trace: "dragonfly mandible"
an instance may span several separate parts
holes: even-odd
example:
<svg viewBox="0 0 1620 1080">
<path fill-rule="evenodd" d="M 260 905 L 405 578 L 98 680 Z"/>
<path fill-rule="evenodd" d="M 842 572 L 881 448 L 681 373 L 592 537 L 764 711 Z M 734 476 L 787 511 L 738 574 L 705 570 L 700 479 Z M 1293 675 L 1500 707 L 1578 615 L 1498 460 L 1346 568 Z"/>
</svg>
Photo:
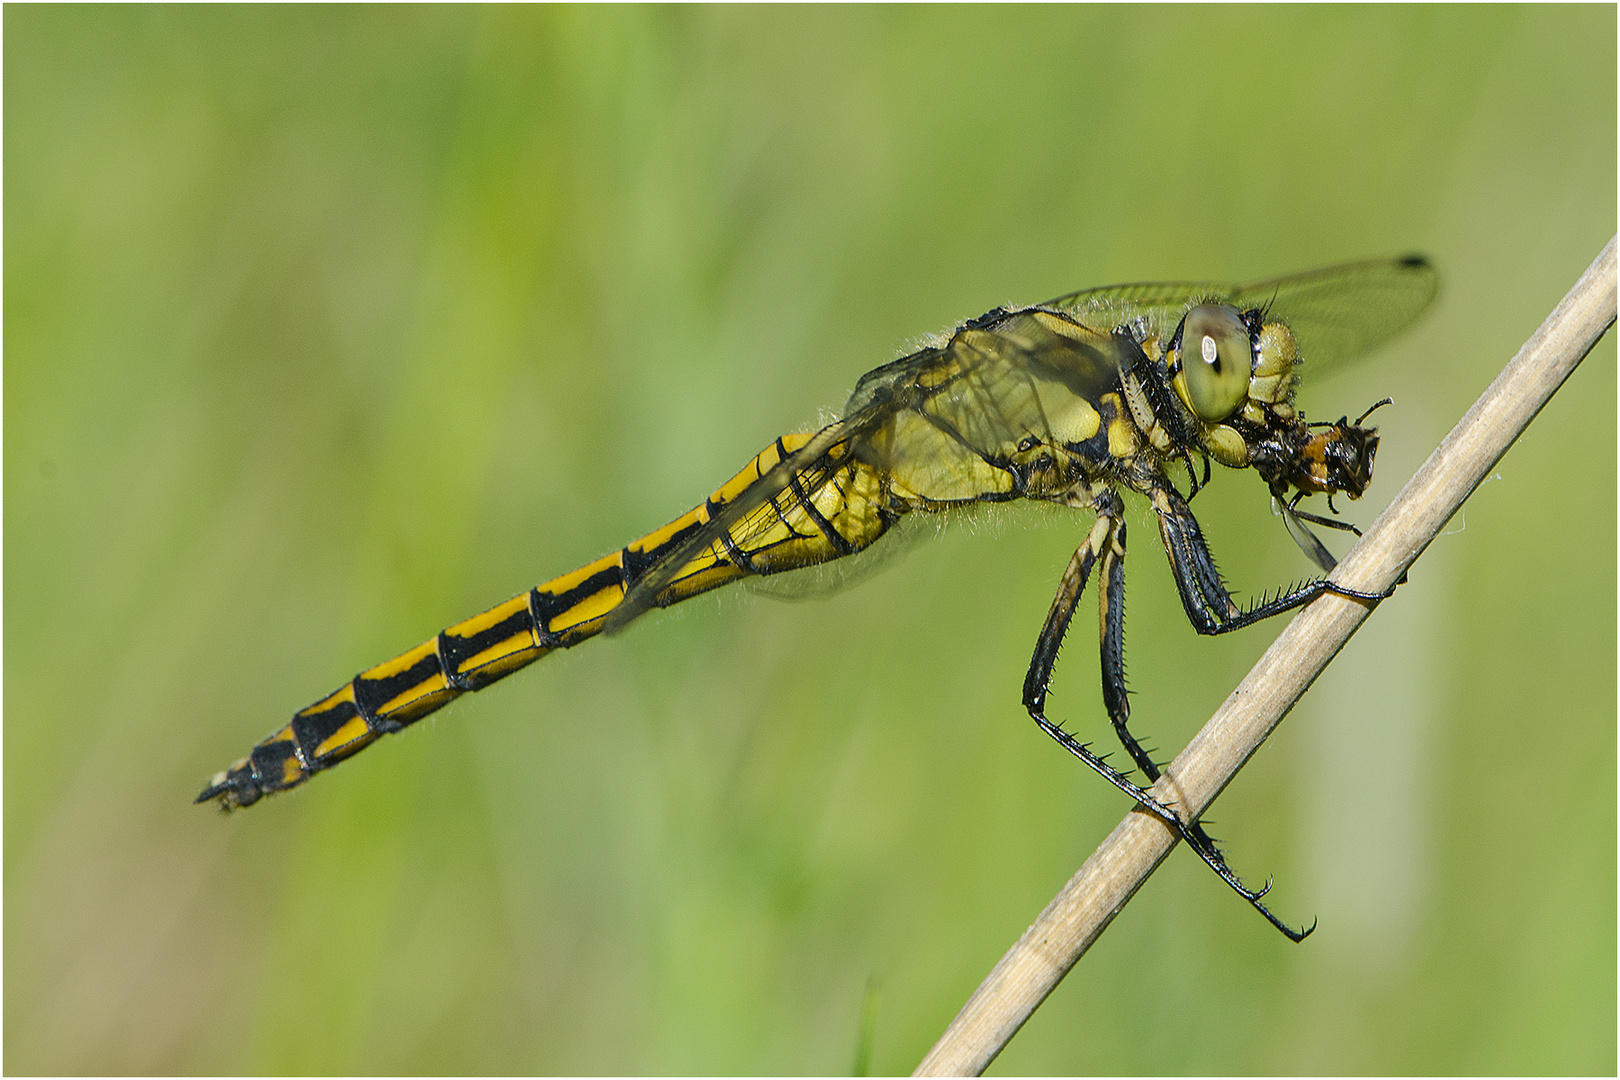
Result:
<svg viewBox="0 0 1620 1080">
<path fill-rule="evenodd" d="M 1378 435 L 1364 420 L 1310 423 L 1294 403 L 1299 367 L 1317 368 L 1370 351 L 1415 321 L 1437 294 L 1436 272 L 1421 256 L 1354 263 L 1240 286 L 1211 283 L 1137 284 L 1086 290 L 1027 307 L 998 307 L 859 379 L 841 418 L 815 432 L 782 435 L 694 510 L 619 550 L 444 630 L 419 646 L 366 671 L 304 710 L 211 782 L 198 798 L 232 810 L 299 784 L 391 733 L 550 654 L 727 583 L 815 567 L 868 549 L 907 514 L 949 514 L 978 504 L 1030 499 L 1093 512 L 1095 521 L 1064 573 L 1023 682 L 1023 704 L 1038 725 L 1072 754 L 1167 824 L 1240 895 L 1294 941 L 1309 934 L 1284 925 L 1234 874 L 1204 828 L 1147 792 L 1161 770 L 1130 731 L 1123 661 L 1124 493 L 1142 495 L 1150 502 L 1187 617 L 1199 634 L 1222 634 L 1303 605 L 1328 591 L 1370 603 L 1382 599 L 1315 579 L 1243 608 L 1226 587 L 1188 502 L 1210 478 L 1210 462 L 1259 474 L 1296 543 L 1326 573 L 1335 561 L 1308 525 L 1355 530 L 1339 520 L 1298 509 L 1312 495 L 1360 497 L 1370 482 Z M 1080 596 L 1094 573 L 1099 581 L 1102 698 L 1116 735 L 1147 783 L 1138 785 L 1044 714 L 1053 665 Z"/>
</svg>

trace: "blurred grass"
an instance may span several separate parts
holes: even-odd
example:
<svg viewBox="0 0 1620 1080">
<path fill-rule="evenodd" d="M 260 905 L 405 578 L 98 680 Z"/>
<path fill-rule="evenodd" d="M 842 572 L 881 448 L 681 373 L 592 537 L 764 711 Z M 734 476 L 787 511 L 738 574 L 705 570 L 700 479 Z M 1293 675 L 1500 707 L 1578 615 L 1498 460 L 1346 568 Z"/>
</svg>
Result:
<svg viewBox="0 0 1620 1080">
<path fill-rule="evenodd" d="M 724 596 L 544 663 L 285 796 L 226 820 L 188 803 L 206 776 L 355 671 L 680 514 L 779 432 L 803 428 L 909 341 L 992 307 L 1118 280 L 1262 276 L 1370 254 L 1427 250 L 1446 274 L 1436 313 L 1383 357 L 1305 389 L 1313 413 L 1353 412 L 1388 392 L 1378 483 L 1354 516 L 1370 519 L 1615 231 L 1614 8 L 10 8 L 5 12 L 5 1061 L 16 1072 L 845 1072 L 861 1051 L 874 1073 L 908 1071 L 989 967 L 1127 807 L 1037 734 L 1017 706 L 1021 672 L 1062 565 L 1087 522 L 1027 514 L 946 533 L 859 587 L 813 605 Z M 1290 948 L 1184 854 L 1168 863 L 996 1063 L 1006 1073 L 1611 1073 L 1615 1072 L 1615 353 L 1603 344 L 1215 810 L 1240 872 L 1277 875 L 1276 908 L 1322 922 L 1310 944 Z M 1192 635 L 1139 510 L 1128 632 L 1138 728 L 1167 753 L 1182 745 L 1271 638 L 1264 628 L 1213 642 Z M 1308 573 L 1251 477 L 1228 475 L 1198 504 L 1233 585 L 1248 592 Z M 1057 714 L 1106 741 L 1083 619 L 1054 687 Z"/>
</svg>

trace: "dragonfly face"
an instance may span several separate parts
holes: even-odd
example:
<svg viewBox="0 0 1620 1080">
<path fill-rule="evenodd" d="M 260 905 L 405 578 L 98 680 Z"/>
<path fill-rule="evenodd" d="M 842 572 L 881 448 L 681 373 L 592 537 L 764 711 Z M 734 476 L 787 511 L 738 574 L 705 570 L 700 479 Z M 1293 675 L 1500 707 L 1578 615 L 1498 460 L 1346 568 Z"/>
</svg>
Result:
<svg viewBox="0 0 1620 1080">
<path fill-rule="evenodd" d="M 1370 481 L 1378 434 L 1359 423 L 1310 424 L 1293 403 L 1299 372 L 1365 353 L 1415 320 L 1435 296 L 1435 274 L 1424 260 L 1412 258 L 1359 263 L 1244 286 L 1198 283 L 1113 286 L 1018 309 L 997 308 L 913 353 L 861 377 L 840 420 L 816 432 L 782 436 L 690 513 L 612 554 L 482 613 L 365 672 L 312 705 L 213 780 L 197 799 L 236 809 L 299 783 L 450 702 L 553 652 L 730 581 L 808 568 L 863 551 L 908 513 L 946 514 L 977 503 L 1032 499 L 1092 510 L 1097 518 L 1065 574 L 1026 675 L 1023 703 L 1039 725 L 1077 757 L 1174 828 L 1209 865 L 1278 927 L 1297 939 L 1234 876 L 1201 826 L 1181 818 L 1045 717 L 1046 693 L 1060 642 L 1094 569 L 1102 613 L 1102 689 L 1105 708 L 1123 746 L 1150 784 L 1160 771 L 1129 731 L 1123 672 L 1124 492 L 1148 498 L 1187 614 L 1198 633 L 1221 634 L 1305 603 L 1327 590 L 1357 596 L 1318 580 L 1245 610 L 1233 603 L 1188 503 L 1209 478 L 1210 464 L 1255 469 L 1279 504 L 1288 529 L 1310 557 L 1329 571 L 1334 559 L 1304 523 L 1349 528 L 1296 507 L 1312 494 L 1361 496 Z M 1172 480 L 1181 469 L 1187 474 L 1187 495 Z"/>
</svg>

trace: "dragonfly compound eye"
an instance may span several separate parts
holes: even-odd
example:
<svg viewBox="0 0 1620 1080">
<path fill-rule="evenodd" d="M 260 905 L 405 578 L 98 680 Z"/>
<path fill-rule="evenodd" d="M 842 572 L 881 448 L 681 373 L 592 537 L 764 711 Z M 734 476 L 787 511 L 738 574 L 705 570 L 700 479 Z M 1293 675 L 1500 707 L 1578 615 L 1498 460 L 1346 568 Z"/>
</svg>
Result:
<svg viewBox="0 0 1620 1080">
<path fill-rule="evenodd" d="M 1205 422 L 1217 422 L 1230 416 L 1246 399 L 1251 376 L 1252 354 L 1249 331 L 1238 312 L 1224 305 L 1206 304 L 1193 308 L 1184 319 L 1181 336 L 1180 369 L 1174 377 L 1174 389 L 1187 406 Z"/>
</svg>

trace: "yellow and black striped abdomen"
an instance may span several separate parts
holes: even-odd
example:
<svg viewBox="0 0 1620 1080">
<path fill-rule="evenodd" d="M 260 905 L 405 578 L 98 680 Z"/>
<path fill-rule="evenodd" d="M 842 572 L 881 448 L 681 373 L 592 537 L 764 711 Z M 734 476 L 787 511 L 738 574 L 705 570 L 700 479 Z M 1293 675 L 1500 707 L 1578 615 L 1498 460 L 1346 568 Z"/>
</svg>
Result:
<svg viewBox="0 0 1620 1080">
<path fill-rule="evenodd" d="M 410 651 L 363 672 L 330 696 L 296 713 L 291 722 L 255 747 L 249 756 L 216 776 L 196 801 L 216 799 L 227 809 L 251 805 L 264 795 L 289 788 L 361 750 L 382 735 L 397 731 L 469 692 L 476 691 L 559 648 L 566 648 L 597 635 L 640 577 L 675 551 L 814 435 L 796 434 L 779 438 L 698 507 L 668 525 L 611 554 L 445 630 Z M 839 444 L 795 474 L 779 493 L 746 514 L 685 562 L 651 602 L 661 608 L 748 575 L 776 573 L 822 563 L 862 550 L 884 533 L 902 508 L 890 506 L 883 477 Z"/>
</svg>

